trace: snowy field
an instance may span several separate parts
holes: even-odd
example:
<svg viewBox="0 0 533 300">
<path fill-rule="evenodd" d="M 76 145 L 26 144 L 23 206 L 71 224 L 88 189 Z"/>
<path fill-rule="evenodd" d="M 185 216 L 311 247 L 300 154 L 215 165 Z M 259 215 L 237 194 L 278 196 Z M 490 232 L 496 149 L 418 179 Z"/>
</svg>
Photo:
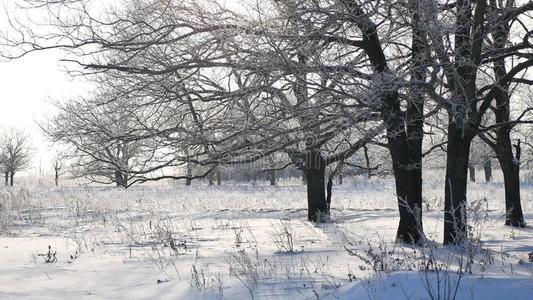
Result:
<svg viewBox="0 0 533 300">
<path fill-rule="evenodd" d="M 502 182 L 469 184 L 471 244 L 462 250 L 451 247 L 442 247 L 443 184 L 435 179 L 444 177 L 435 175 L 424 178 L 424 226 L 429 242 L 424 248 L 393 244 L 398 219 L 392 179 L 346 179 L 343 186 L 334 186 L 331 223 L 315 225 L 307 222 L 305 187 L 298 181 L 281 183 L 274 187 L 261 183 L 247 185 L 227 183 L 212 187 L 198 181 L 188 188 L 179 183 L 163 186 L 139 186 L 125 190 L 113 187 L 71 187 L 67 188 L 21 187 L 11 190 L 0 188 L 0 299 L 319 299 L 521 299 L 533 299 L 533 266 L 528 257 L 533 250 L 533 228 L 515 229 L 503 226 L 504 192 Z M 524 183 L 522 195 L 525 220 L 533 221 L 533 186 Z"/>
</svg>

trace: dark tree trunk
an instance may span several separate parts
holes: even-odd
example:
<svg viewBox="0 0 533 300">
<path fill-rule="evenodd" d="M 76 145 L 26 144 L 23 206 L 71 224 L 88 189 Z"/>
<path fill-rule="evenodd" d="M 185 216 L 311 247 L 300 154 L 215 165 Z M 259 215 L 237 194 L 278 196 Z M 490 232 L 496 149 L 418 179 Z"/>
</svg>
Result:
<svg viewBox="0 0 533 300">
<path fill-rule="evenodd" d="M 55 186 L 58 187 L 59 177 L 60 176 L 56 173 L 54 178 L 55 180 Z"/>
<path fill-rule="evenodd" d="M 396 236 L 396 241 L 404 243 L 418 243 L 421 239 L 423 235 L 422 216 L 422 175 L 421 168 L 409 169 L 409 151 L 405 145 L 406 141 L 403 137 L 388 138 L 389 147 L 393 163 L 393 167 L 400 219 Z"/>
<path fill-rule="evenodd" d="M 506 212 L 506 218 L 505 225 L 509 226 L 518 227 L 525 227 L 525 223 L 521 206 L 520 187 L 519 170 L 519 166 L 513 162 L 510 163 L 506 162 L 502 164 L 502 170 L 504 177 L 505 192 Z"/>
<path fill-rule="evenodd" d="M 126 173 L 119 170 L 116 170 L 115 173 L 115 182 L 117 187 L 122 187 L 127 188 L 127 177 Z"/>
<path fill-rule="evenodd" d="M 328 179 L 328 181 L 326 187 L 326 202 L 328 214 L 330 213 L 332 194 L 333 178 L 331 175 Z"/>
<path fill-rule="evenodd" d="M 370 179 L 372 175 L 371 167 L 370 162 L 368 151 L 367 145 L 363 147 L 365 160 L 367 171 L 367 177 Z"/>
<path fill-rule="evenodd" d="M 217 166 L 216 171 L 216 175 L 217 185 L 220 186 L 222 181 L 222 174 L 219 168 Z"/>
<path fill-rule="evenodd" d="M 342 173 L 339 173 L 338 179 L 338 183 L 339 185 L 343 185 L 343 177 Z"/>
<path fill-rule="evenodd" d="M 276 184 L 276 175 L 275 170 L 271 170 L 270 172 L 269 170 L 269 178 L 270 184 L 271 186 L 275 186 Z"/>
<path fill-rule="evenodd" d="M 461 127 L 457 128 L 453 122 L 448 127 L 447 161 L 446 166 L 445 189 L 445 204 L 444 208 L 445 212 L 444 223 L 444 244 L 461 244 L 466 240 L 467 236 L 466 209 L 467 203 L 467 199 L 466 195 L 467 189 L 470 146 L 473 135 L 464 134 Z"/>
<path fill-rule="evenodd" d="M 114 173 L 115 181 L 116 186 L 119 187 L 121 184 L 121 178 L 120 178 L 121 176 L 120 171 L 116 170 Z"/>
<path fill-rule="evenodd" d="M 14 171 L 10 172 L 10 186 L 13 187 L 14 185 L 14 172 L 12 172 Z"/>
<path fill-rule="evenodd" d="M 387 139 L 393 167 L 400 219 L 396 236 L 396 241 L 402 243 L 419 243 L 423 236 L 422 213 L 422 158 L 423 116 L 423 96 L 419 90 L 413 92 L 413 99 L 408 102 L 408 107 L 406 112 L 409 122 L 406 123 L 405 114 L 402 112 L 397 91 L 388 93 L 382 100 L 385 104 L 381 112 L 383 120 L 387 126 Z"/>
<path fill-rule="evenodd" d="M 385 103 L 391 103 L 395 104 L 382 112 L 383 119 L 387 124 L 387 139 L 393 167 L 400 219 L 396 236 L 396 241 L 403 243 L 419 243 L 423 236 L 422 211 L 422 171 L 421 167 L 422 157 L 422 133 L 423 119 L 421 107 L 422 103 L 412 102 L 408 104 L 408 113 L 412 118 L 410 122 L 406 125 L 404 117 L 401 113 L 397 93 L 388 94 L 387 98 L 396 98 L 397 100 L 386 100 Z"/>
<path fill-rule="evenodd" d="M 329 208 L 327 204 L 325 192 L 325 167 L 326 167 L 324 159 L 319 151 L 315 150 L 310 150 L 305 159 L 304 171 L 306 176 L 307 184 L 308 212 L 308 220 L 314 222 L 324 222 L 328 220 L 329 216 Z"/>
<path fill-rule="evenodd" d="M 492 181 L 492 164 L 491 159 L 487 159 L 484 163 L 484 169 L 485 179 L 487 183 Z"/>
<path fill-rule="evenodd" d="M 478 108 L 476 79 L 477 80 L 477 69 L 481 62 L 486 6 L 486 1 L 477 1 L 474 9 L 473 1 L 457 1 L 454 32 L 454 50 L 453 54 L 454 68 L 444 67 L 445 73 L 451 92 L 450 98 L 451 104 L 448 108 L 448 125 L 447 132 L 448 136 L 445 187 L 444 244 L 463 244 L 468 237 L 467 232 L 467 192 L 469 160 L 471 141 L 478 133 L 483 111 Z"/>
<path fill-rule="evenodd" d="M 470 163 L 469 163 L 468 167 L 469 173 L 470 181 L 475 182 L 476 182 L 476 169 L 474 164 Z"/>
<path fill-rule="evenodd" d="M 213 170 L 209 173 L 208 178 L 208 180 L 209 186 L 213 186 L 214 184 L 215 174 L 215 170 Z"/>
<path fill-rule="evenodd" d="M 125 172 L 122 172 L 122 179 L 123 187 L 127 189 L 128 187 L 129 174 Z"/>
<path fill-rule="evenodd" d="M 398 95 L 397 93 L 387 96 L 397 99 L 386 101 L 386 103 L 394 103 L 388 110 L 383 113 L 384 119 L 388 126 L 387 131 L 387 138 L 393 166 L 400 219 L 396 236 L 396 241 L 404 243 L 419 243 L 423 237 L 422 208 L 422 157 L 423 123 L 424 119 L 423 114 L 423 93 L 419 90 L 413 88 L 411 100 L 407 104 L 407 122 L 401 111 L 398 100 Z M 423 78 L 423 76 L 417 73 L 413 75 L 418 78 Z"/>
<path fill-rule="evenodd" d="M 520 169 L 519 161 L 513 154 L 511 140 L 509 135 L 511 130 L 502 127 L 497 130 L 497 141 L 495 149 L 499 162 L 501 166 L 504 178 L 505 194 L 506 218 L 505 225 L 516 227 L 525 227 L 525 223 L 521 205 L 519 169 Z"/>
<path fill-rule="evenodd" d="M 502 168 L 503 173 L 504 177 L 505 191 L 506 209 L 506 218 L 505 225 L 509 226 L 518 227 L 525 227 L 526 225 L 524 219 L 521 205 L 520 188 L 519 170 L 519 166 L 512 164 L 505 164 Z"/>
<path fill-rule="evenodd" d="M 389 113 L 385 113 L 383 120 L 387 122 L 389 150 L 392 158 L 400 216 L 400 220 L 396 237 L 397 242 L 410 243 L 419 243 L 423 237 L 422 214 L 422 149 L 424 118 L 424 105 L 425 95 L 423 90 L 419 87 L 414 86 L 409 90 L 410 94 L 405 113 L 402 112 L 397 91 L 384 99 L 387 104 Z M 412 16 L 412 23 L 411 27 L 413 32 L 411 60 L 412 58 L 411 75 L 415 80 L 425 81 L 426 75 L 425 66 L 425 38 L 424 25 L 422 21 L 415 1 L 410 1 Z"/>
<path fill-rule="evenodd" d="M 188 163 L 187 164 L 187 176 L 185 185 L 188 186 L 190 186 L 192 182 L 192 178 L 191 180 L 192 174 L 192 167 L 190 162 Z"/>
</svg>

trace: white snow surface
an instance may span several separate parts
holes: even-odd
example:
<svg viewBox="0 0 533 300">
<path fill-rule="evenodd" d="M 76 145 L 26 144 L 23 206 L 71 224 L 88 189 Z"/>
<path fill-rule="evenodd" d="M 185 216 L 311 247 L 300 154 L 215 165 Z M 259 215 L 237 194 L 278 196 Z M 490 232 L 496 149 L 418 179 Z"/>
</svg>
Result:
<svg viewBox="0 0 533 300">
<path fill-rule="evenodd" d="M 533 266 L 528 257 L 533 250 L 533 229 L 504 227 L 504 192 L 502 183 L 469 183 L 470 221 L 472 243 L 467 250 L 441 245 L 443 221 L 443 185 L 438 179 L 424 178 L 424 227 L 428 242 L 426 246 L 399 245 L 394 243 L 398 217 L 393 181 L 389 178 L 374 178 L 370 180 L 356 178 L 334 187 L 331 223 L 313 224 L 307 221 L 305 187 L 298 181 L 281 183 L 273 187 L 260 183 L 252 185 L 225 183 L 221 186 L 210 186 L 195 181 L 191 187 L 175 184 L 171 186 L 137 186 L 126 190 L 113 187 L 72 187 L 66 188 L 28 187 L 0 190 L 0 299 L 318 299 L 498 299 L 533 299 Z M 524 183 L 522 187 L 523 208 L 526 220 L 533 220 L 533 186 Z M 49 245 L 58 261 L 45 263 Z M 465 272 L 457 272 L 459 264 Z"/>
</svg>

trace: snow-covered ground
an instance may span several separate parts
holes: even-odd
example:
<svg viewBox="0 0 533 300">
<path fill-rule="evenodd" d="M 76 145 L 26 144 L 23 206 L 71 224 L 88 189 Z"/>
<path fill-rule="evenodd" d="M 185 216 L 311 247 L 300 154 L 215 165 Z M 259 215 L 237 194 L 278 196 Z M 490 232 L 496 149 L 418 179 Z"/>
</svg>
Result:
<svg viewBox="0 0 533 300">
<path fill-rule="evenodd" d="M 513 229 L 503 225 L 504 202 L 502 183 L 470 183 L 472 243 L 467 250 L 441 246 L 443 193 L 442 183 L 429 174 L 424 181 L 425 208 L 423 221 L 427 237 L 431 240 L 426 247 L 395 246 L 394 239 L 398 218 L 392 180 L 376 178 L 369 180 L 357 178 L 334 188 L 331 223 L 317 225 L 307 222 L 305 188 L 297 180 L 274 187 L 263 184 L 249 185 L 228 183 L 211 187 L 199 182 L 192 186 L 138 186 L 127 190 L 111 187 L 78 187 L 60 188 L 30 187 L 0 190 L 0 299 L 249 299 L 317 299 L 446 299 L 454 296 L 458 299 L 533 299 L 533 266 L 528 257 L 533 250 L 533 228 Z M 533 220 L 533 186 L 524 185 L 522 195 L 526 220 Z M 465 272 L 457 273 L 459 265 Z"/>
</svg>

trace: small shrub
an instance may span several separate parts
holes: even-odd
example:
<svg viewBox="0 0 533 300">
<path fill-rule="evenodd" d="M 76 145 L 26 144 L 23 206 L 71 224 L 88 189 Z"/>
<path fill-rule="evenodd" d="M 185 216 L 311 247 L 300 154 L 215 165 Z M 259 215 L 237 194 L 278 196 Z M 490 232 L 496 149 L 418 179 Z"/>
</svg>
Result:
<svg viewBox="0 0 533 300">
<path fill-rule="evenodd" d="M 44 258 L 45 263 L 52 263 L 57 262 L 57 256 L 56 258 L 57 251 L 52 251 L 52 248 L 49 244 L 48 248 L 48 252 L 46 253 L 42 253 L 37 255 L 40 256 Z"/>
<path fill-rule="evenodd" d="M 293 237 L 293 232 L 291 227 L 290 220 L 280 220 L 280 224 L 273 224 L 273 230 L 272 234 L 273 242 L 276 246 L 280 253 L 295 253 Z"/>
</svg>

